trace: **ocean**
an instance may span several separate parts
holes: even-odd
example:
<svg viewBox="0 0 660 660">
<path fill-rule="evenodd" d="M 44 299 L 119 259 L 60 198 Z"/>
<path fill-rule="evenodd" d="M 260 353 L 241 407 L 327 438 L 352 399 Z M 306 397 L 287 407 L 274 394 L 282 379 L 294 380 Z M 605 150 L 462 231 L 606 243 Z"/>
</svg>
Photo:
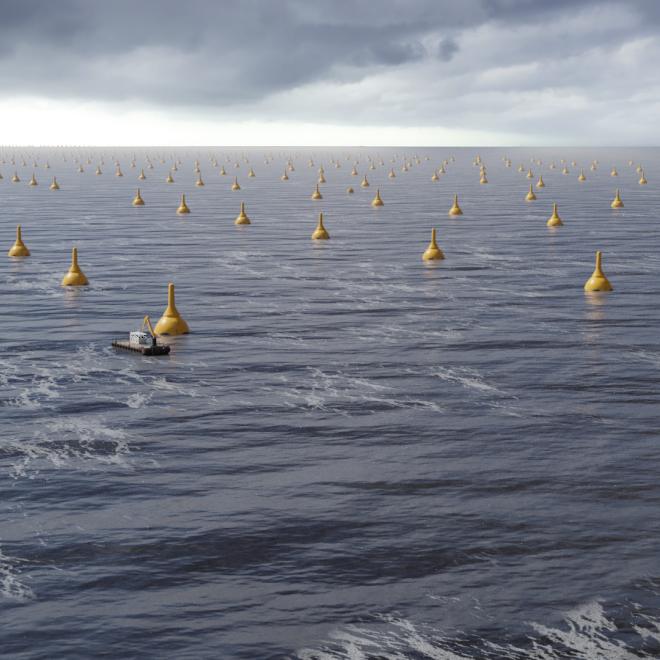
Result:
<svg viewBox="0 0 660 660">
<path fill-rule="evenodd" d="M 20 223 L 30 258 L 0 260 L 2 331 L 0 351 L 0 657 L 15 659 L 123 658 L 349 660 L 647 658 L 660 657 L 660 149 L 492 148 L 77 148 L 0 148 L 0 211 L 6 251 Z M 161 340 L 172 347 L 167 357 L 145 357 L 111 348 L 111 342 L 139 328 L 145 313 L 155 322 L 166 308 L 168 281 L 176 285 L 176 304 L 192 333 Z M 614 292 L 584 294 L 597 249 Z M 61 288 L 73 245 L 90 286 Z M 445 261 L 421 261 L 434 227 Z M 331 239 L 322 243 L 310 240 L 321 210 Z M 524 196 L 541 174 L 546 184 L 531 203 Z M 564 227 L 546 228 L 555 201 Z M 252 225 L 235 227 L 242 200 Z M 322 200 L 310 200 L 323 165 Z M 455 193 L 465 215 L 447 216 Z M 478 154 L 487 169 L 488 184 L 479 184 Z M 191 215 L 175 214 L 183 192 Z M 649 185 L 638 185 L 637 164 L 643 165 Z M 138 185 L 146 206 L 130 205 Z M 625 207 L 609 208 L 618 187 Z M 430 178 L 446 159 L 446 172 L 435 182 Z M 196 188 L 196 159 L 206 186 Z M 384 207 L 369 205 L 378 187 Z M 62 189 L 48 190 L 54 175 Z M 289 181 L 279 179 L 290 161 Z M 173 184 L 164 181 L 174 162 Z M 115 177 L 115 158 L 125 176 Z M 242 190 L 230 190 L 235 175 Z"/>
</svg>

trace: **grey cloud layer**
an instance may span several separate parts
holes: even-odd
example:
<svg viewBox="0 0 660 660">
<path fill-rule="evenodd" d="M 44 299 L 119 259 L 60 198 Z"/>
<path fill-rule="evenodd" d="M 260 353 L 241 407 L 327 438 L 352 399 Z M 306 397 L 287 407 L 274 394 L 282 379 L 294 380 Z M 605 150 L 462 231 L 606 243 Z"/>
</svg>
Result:
<svg viewBox="0 0 660 660">
<path fill-rule="evenodd" d="M 534 0 L 366 0 L 319 2 L 296 0 L 187 0 L 98 1 L 94 0 L 23 0 L 19 2 L 0 1 L 0 74 L 3 96 L 27 94 L 61 98 L 138 101 L 154 105 L 197 107 L 203 112 L 225 114 L 238 106 L 252 118 L 283 117 L 341 122 L 349 115 L 358 120 L 406 125 L 429 124 L 441 113 L 473 127 L 482 120 L 472 116 L 480 103 L 497 107 L 503 94 L 517 95 L 518 101 L 531 92 L 564 89 L 586 94 L 591 84 L 598 95 L 603 73 L 587 62 L 585 71 L 579 71 L 579 56 L 601 50 L 604 57 L 632 40 L 654 39 L 660 20 L 660 4 L 650 0 L 597 1 L 555 0 L 545 3 Z M 381 106 L 365 117 L 362 108 L 378 101 L 377 84 L 391 85 L 395 96 L 389 109 Z M 341 97 L 343 86 L 364 82 L 364 97 L 348 95 L 334 103 L 331 90 Z M 410 109 L 417 91 L 425 101 L 424 108 Z M 577 30 L 572 29 L 572 17 L 590 15 Z M 289 92 L 297 100 L 288 107 L 281 97 Z M 575 57 L 576 67 L 560 65 Z M 524 126 L 525 118 L 514 112 L 518 124 Z M 442 100 L 453 94 L 451 108 Z M 545 28 L 553 41 L 543 42 Z M 525 75 L 524 65 L 532 66 L 531 75 Z M 506 117 L 497 128 L 509 128 Z M 622 15 L 630 24 L 621 26 Z"/>
</svg>

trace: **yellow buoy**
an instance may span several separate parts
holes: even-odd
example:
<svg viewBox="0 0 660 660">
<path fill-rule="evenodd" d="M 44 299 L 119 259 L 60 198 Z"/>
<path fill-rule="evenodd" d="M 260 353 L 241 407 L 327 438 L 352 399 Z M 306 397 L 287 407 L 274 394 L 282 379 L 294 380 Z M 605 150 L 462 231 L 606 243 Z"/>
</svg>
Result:
<svg viewBox="0 0 660 660">
<path fill-rule="evenodd" d="M 319 185 L 317 182 L 316 188 L 311 197 L 312 200 L 318 200 L 322 199 L 322 196 L 319 189 Z"/>
<path fill-rule="evenodd" d="M 422 259 L 426 261 L 439 260 L 444 259 L 444 255 L 442 251 L 438 246 L 436 240 L 436 230 L 435 227 L 432 231 L 431 241 L 422 256 Z"/>
<path fill-rule="evenodd" d="M 166 183 L 170 183 L 168 184 L 174 183 L 174 180 L 171 174 L 172 173 L 168 173 L 168 175 L 166 179 Z"/>
<path fill-rule="evenodd" d="M 156 325 L 154 331 L 156 335 L 177 335 L 186 334 L 190 332 L 188 324 L 181 316 L 175 304 L 175 299 L 174 284 L 168 283 L 168 304 L 166 309 L 162 316 Z"/>
<path fill-rule="evenodd" d="M 620 197 L 620 192 L 618 188 L 616 191 L 615 197 L 611 204 L 611 208 L 620 208 L 624 207 L 624 205 Z"/>
<path fill-rule="evenodd" d="M 189 214 L 190 210 L 186 203 L 185 194 L 182 194 L 180 204 L 178 208 L 177 209 L 177 214 Z"/>
<path fill-rule="evenodd" d="M 281 178 L 281 180 L 285 181 L 289 180 L 286 169 L 285 169 L 283 174 Z"/>
<path fill-rule="evenodd" d="M 29 182 L 28 183 L 29 186 L 37 186 L 38 184 L 34 172 Z"/>
<path fill-rule="evenodd" d="M 16 239 L 13 245 L 8 252 L 8 257 L 25 257 L 30 256 L 30 251 L 24 243 L 22 239 L 21 230 L 21 225 L 18 225 L 16 229 Z"/>
<path fill-rule="evenodd" d="M 384 206 L 384 204 L 381 198 L 379 193 L 379 189 L 378 188 L 375 196 L 371 203 L 372 207 L 380 207 Z"/>
<path fill-rule="evenodd" d="M 548 227 L 555 227 L 562 226 L 563 223 L 557 211 L 557 205 L 555 202 L 553 205 L 553 211 L 551 216 L 546 223 Z"/>
<path fill-rule="evenodd" d="M 219 173 L 219 174 L 223 176 L 226 175 L 226 172 L 223 164 Z"/>
<path fill-rule="evenodd" d="M 318 179 L 318 183 L 321 184 L 326 183 L 326 180 L 323 172 L 321 172 Z"/>
<path fill-rule="evenodd" d="M 579 175 L 578 177 L 578 181 L 583 182 L 586 180 L 586 177 L 584 173 L 584 170 L 581 170 Z"/>
<path fill-rule="evenodd" d="M 607 278 L 604 274 L 601 267 L 601 251 L 596 251 L 596 263 L 595 268 L 592 274 L 585 284 L 583 289 L 588 292 L 605 292 L 614 290 L 612 286 Z"/>
<path fill-rule="evenodd" d="M 319 216 L 318 224 L 311 237 L 314 240 L 326 240 L 330 239 L 330 236 L 323 224 L 323 213 L 320 213 Z"/>
<path fill-rule="evenodd" d="M 364 188 L 369 187 L 370 184 L 369 183 L 366 175 L 364 175 L 363 179 L 360 185 Z"/>
<path fill-rule="evenodd" d="M 77 248 L 72 248 L 72 260 L 70 268 L 62 280 L 61 285 L 64 286 L 83 286 L 88 285 L 88 280 L 78 265 L 77 254 Z"/>
<path fill-rule="evenodd" d="M 458 198 L 457 194 L 455 194 L 453 204 L 448 213 L 448 215 L 452 216 L 459 215 L 463 215 L 462 209 L 460 207 L 458 202 Z"/>
<path fill-rule="evenodd" d="M 487 184 L 488 182 L 485 171 L 484 170 L 481 174 L 480 180 L 480 184 Z"/>
<path fill-rule="evenodd" d="M 138 174 L 138 179 L 141 180 L 146 180 L 146 176 L 143 169 L 141 169 L 141 171 L 139 175 Z"/>
<path fill-rule="evenodd" d="M 354 166 L 351 172 L 351 175 L 354 176 L 358 176 L 358 172 L 356 168 Z"/>
<path fill-rule="evenodd" d="M 526 178 L 530 179 L 534 178 L 534 176 L 533 172 L 530 167 L 530 169 L 527 173 Z"/>
<path fill-rule="evenodd" d="M 537 198 L 533 190 L 533 186 L 530 182 L 529 190 L 525 197 L 526 201 L 533 201 L 537 199 Z"/>
<path fill-rule="evenodd" d="M 569 174 L 569 170 L 568 167 L 564 166 L 561 172 L 562 172 L 563 175 L 567 175 Z"/>
<path fill-rule="evenodd" d="M 645 185 L 648 183 L 646 178 L 645 177 L 643 169 L 641 172 L 641 176 L 638 182 L 640 186 L 641 185 Z"/>
<path fill-rule="evenodd" d="M 101 175 L 102 173 L 100 166 L 97 166 L 95 173 L 97 175 Z"/>
<path fill-rule="evenodd" d="M 201 174 L 198 174 L 198 176 L 197 180 L 195 184 L 198 187 L 202 187 L 205 185 L 202 179 Z"/>
<path fill-rule="evenodd" d="M 251 166 L 250 168 L 247 176 L 251 178 L 256 177 L 256 175 Z"/>
<path fill-rule="evenodd" d="M 388 175 L 389 178 L 396 178 L 396 175 L 392 167 Z"/>
<path fill-rule="evenodd" d="M 542 178 L 542 174 L 541 176 L 540 174 L 539 179 L 536 185 L 537 188 L 544 188 L 545 186 L 545 184 Z"/>
<path fill-rule="evenodd" d="M 145 205 L 143 198 L 141 197 L 141 193 L 139 188 L 138 188 L 135 196 L 132 202 L 133 207 L 134 206 L 141 206 Z"/>
<path fill-rule="evenodd" d="M 232 191 L 237 191 L 241 189 L 236 176 L 232 185 L 231 188 Z"/>
<path fill-rule="evenodd" d="M 250 220 L 245 212 L 245 203 L 241 201 L 240 212 L 236 219 L 234 224 L 239 225 L 247 225 L 251 224 Z"/>
<path fill-rule="evenodd" d="M 123 174 L 121 170 L 119 165 L 117 165 L 116 169 L 115 176 L 119 177 L 123 177 Z"/>
<path fill-rule="evenodd" d="M 618 176 L 618 173 L 615 167 L 613 167 L 610 174 L 613 177 Z"/>
<path fill-rule="evenodd" d="M 52 190 L 58 190 L 61 188 L 60 187 L 57 181 L 56 177 L 53 177 L 53 180 L 49 187 Z"/>
<path fill-rule="evenodd" d="M 353 194 L 354 192 L 354 191 L 353 187 L 349 186 L 347 189 L 347 193 L 349 194 Z"/>
<path fill-rule="evenodd" d="M 435 182 L 439 180 L 439 178 L 437 172 L 438 171 L 434 171 L 433 176 L 432 174 L 431 180 Z"/>
</svg>

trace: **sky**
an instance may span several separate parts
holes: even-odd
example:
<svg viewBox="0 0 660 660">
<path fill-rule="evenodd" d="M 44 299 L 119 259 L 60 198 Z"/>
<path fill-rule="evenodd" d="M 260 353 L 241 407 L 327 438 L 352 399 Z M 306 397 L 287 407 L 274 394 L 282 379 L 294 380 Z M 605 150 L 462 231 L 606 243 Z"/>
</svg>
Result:
<svg viewBox="0 0 660 660">
<path fill-rule="evenodd" d="M 660 145 L 660 67 L 660 0 L 131 0 L 0 0 L 0 145 L 321 145 L 325 146 Z"/>
</svg>

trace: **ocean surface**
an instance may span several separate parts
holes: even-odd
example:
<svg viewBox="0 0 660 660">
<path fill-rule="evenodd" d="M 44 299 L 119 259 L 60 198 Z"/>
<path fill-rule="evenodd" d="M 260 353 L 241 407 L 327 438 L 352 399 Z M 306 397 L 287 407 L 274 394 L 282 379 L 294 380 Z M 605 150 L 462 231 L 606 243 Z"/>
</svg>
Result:
<svg viewBox="0 0 660 660">
<path fill-rule="evenodd" d="M 0 149 L 0 231 L 7 251 L 19 222 L 32 257 L 0 260 L 0 657 L 15 659 L 123 658 L 352 660 L 653 658 L 660 652 L 660 149 L 170 149 Z M 192 334 L 168 339 L 170 356 L 152 359 L 110 348 L 149 315 L 155 322 L 166 308 L 167 282 L 175 283 L 177 306 Z M 597 249 L 614 290 L 611 294 L 584 294 Z M 89 288 L 60 288 L 75 244 Z M 447 259 L 431 265 L 420 260 L 434 227 Z M 322 210 L 331 240 L 315 244 L 309 239 Z M 555 201 L 565 225 L 555 231 L 545 227 Z M 546 183 L 534 203 L 523 198 L 540 174 Z M 321 201 L 311 201 L 320 165 L 326 169 Z M 243 200 L 252 225 L 233 225 Z M 186 193 L 190 216 L 176 215 L 180 194 Z M 446 215 L 456 192 L 464 216 Z M 487 168 L 488 185 L 479 185 L 478 154 Z M 198 160 L 205 187 L 195 187 L 194 160 Z M 146 206 L 130 206 L 138 184 Z M 626 207 L 609 208 L 617 187 Z M 430 177 L 445 159 L 450 162 L 436 183 Z M 385 206 L 369 206 L 378 186 Z M 638 186 L 640 162 L 650 183 Z M 520 163 L 534 171 L 533 180 L 517 170 Z M 176 161 L 173 185 L 164 180 Z M 279 180 L 290 160 L 289 181 Z M 48 190 L 55 175 L 62 190 Z M 243 189 L 230 191 L 234 175 Z M 114 176 L 116 158 L 125 176 Z M 27 186 L 34 171 L 39 185 Z"/>
</svg>

